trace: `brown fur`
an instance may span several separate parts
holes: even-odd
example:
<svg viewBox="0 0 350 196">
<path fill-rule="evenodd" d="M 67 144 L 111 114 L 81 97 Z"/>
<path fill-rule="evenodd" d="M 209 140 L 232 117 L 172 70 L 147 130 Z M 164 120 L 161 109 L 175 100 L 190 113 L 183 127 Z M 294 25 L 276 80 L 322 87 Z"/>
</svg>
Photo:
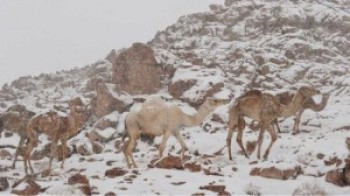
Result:
<svg viewBox="0 0 350 196">
<path fill-rule="evenodd" d="M 232 160 L 231 149 L 231 139 L 233 135 L 234 130 L 238 127 L 237 141 L 242 150 L 246 157 L 248 157 L 246 152 L 242 143 L 243 131 L 245 126 L 244 117 L 245 116 L 261 122 L 260 131 L 258 141 L 258 153 L 257 155 L 260 159 L 260 152 L 264 134 L 266 129 L 267 129 L 271 136 L 271 141 L 264 155 L 264 159 L 267 159 L 270 150 L 273 144 L 277 140 L 277 135 L 273 129 L 272 124 L 278 117 L 283 117 L 292 115 L 299 111 L 303 104 L 306 99 L 311 97 L 320 92 L 312 88 L 305 87 L 301 87 L 297 92 L 293 99 L 289 104 L 285 105 L 281 104 L 279 99 L 272 95 L 267 93 L 263 93 L 262 92 L 260 96 L 256 96 L 256 92 L 252 94 L 248 93 L 237 99 L 236 103 L 230 108 L 229 113 L 229 130 L 227 138 L 227 143 L 229 155 L 230 160 Z"/>
<path fill-rule="evenodd" d="M 11 168 L 15 168 L 15 166 L 19 153 L 19 147 L 23 145 L 27 137 L 26 128 L 28 122 L 35 114 L 34 112 L 27 110 L 25 106 L 21 105 L 15 105 L 10 107 L 7 111 L 0 115 L 0 137 L 3 130 L 7 130 L 16 133 L 20 136 L 20 140 L 15 152 L 15 157 Z"/>
<path fill-rule="evenodd" d="M 32 118 L 29 122 L 27 126 L 27 132 L 28 140 L 27 145 L 28 149 L 24 157 L 24 161 L 25 171 L 28 175 L 28 163 L 30 169 L 33 174 L 34 172 L 32 166 L 31 167 L 30 155 L 34 147 L 36 147 L 38 143 L 38 134 L 44 133 L 49 136 L 50 140 L 52 140 L 50 148 L 50 159 L 48 172 L 51 170 L 52 160 L 56 155 L 58 142 L 61 141 L 63 147 L 67 147 L 66 141 L 70 138 L 76 135 L 88 119 L 88 113 L 86 109 L 82 106 L 71 106 L 69 116 L 60 116 L 57 112 L 53 111 L 38 115 Z M 63 168 L 65 159 L 65 153 L 62 154 L 63 158 L 62 161 L 61 168 Z"/>
</svg>

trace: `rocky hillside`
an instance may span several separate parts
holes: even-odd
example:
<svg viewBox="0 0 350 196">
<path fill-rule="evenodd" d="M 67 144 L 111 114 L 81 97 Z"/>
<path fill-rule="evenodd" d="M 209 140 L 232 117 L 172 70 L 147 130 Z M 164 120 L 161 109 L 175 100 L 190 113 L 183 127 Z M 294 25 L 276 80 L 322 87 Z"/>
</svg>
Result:
<svg viewBox="0 0 350 196">
<path fill-rule="evenodd" d="M 137 194 L 214 194 L 247 194 L 251 195 L 270 194 L 350 194 L 349 138 L 350 93 L 350 2 L 339 0 L 326 1 L 314 0 L 260 0 L 244 1 L 226 0 L 224 5 L 211 5 L 207 12 L 183 16 L 174 24 L 159 32 L 147 44 L 135 43 L 129 48 L 112 50 L 105 59 L 84 67 L 36 76 L 25 76 L 3 86 L 0 92 L 0 111 L 4 116 L 13 105 L 21 105 L 38 114 L 53 110 L 65 116 L 68 112 L 68 102 L 79 96 L 91 113 L 91 117 L 79 134 L 68 141 L 70 150 L 66 168 L 60 169 L 56 160 L 53 176 L 30 178 L 16 186 L 5 188 L 7 180 L 13 186 L 24 176 L 22 163 L 18 161 L 16 170 L 10 168 L 19 137 L 10 130 L 6 130 L 0 136 L 0 177 L 0 194 L 18 193 L 27 187 L 31 194 L 57 194 L 63 191 L 67 194 Z M 161 96 L 171 103 L 179 106 L 188 113 L 195 113 L 195 109 L 208 97 L 231 98 L 231 105 L 245 90 L 258 89 L 274 93 L 285 91 L 294 91 L 302 85 L 314 86 L 323 93 L 331 93 L 327 107 L 317 114 L 307 110 L 302 118 L 301 134 L 294 136 L 289 132 L 294 127 L 292 118 L 280 122 L 282 131 L 267 161 L 256 160 L 254 146 L 258 133 L 254 126 L 246 127 L 244 140 L 251 154 L 250 160 L 244 157 L 234 139 L 232 143 L 234 160 L 229 162 L 226 149 L 219 151 L 225 144 L 227 132 L 226 128 L 228 104 L 218 108 L 199 126 L 180 130 L 189 149 L 185 162 L 180 162 L 178 153 L 180 146 L 174 138 L 170 138 L 164 154 L 172 154 L 156 164 L 158 138 L 148 143 L 140 142 L 135 151 L 135 160 L 139 163 L 140 169 L 128 170 L 121 150 L 123 143 L 125 113 L 151 95 Z M 47 168 L 48 138 L 40 137 L 42 142 L 33 154 L 34 166 L 36 171 Z M 81 190 L 79 182 L 85 184 Z M 316 102 L 321 99 L 315 96 Z M 263 149 L 267 146 L 265 141 Z"/>
</svg>

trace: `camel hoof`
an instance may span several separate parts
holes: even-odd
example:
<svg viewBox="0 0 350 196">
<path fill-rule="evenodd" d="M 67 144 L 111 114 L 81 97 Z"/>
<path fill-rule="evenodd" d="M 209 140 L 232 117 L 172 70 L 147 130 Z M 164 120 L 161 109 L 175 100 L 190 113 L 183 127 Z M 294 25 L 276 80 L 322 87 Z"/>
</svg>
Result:
<svg viewBox="0 0 350 196">
<path fill-rule="evenodd" d="M 291 135 L 296 135 L 300 134 L 300 131 L 296 131 L 291 133 L 293 134 Z"/>
<path fill-rule="evenodd" d="M 42 172 L 42 177 L 46 177 L 50 175 L 51 171 L 48 169 Z"/>
</svg>

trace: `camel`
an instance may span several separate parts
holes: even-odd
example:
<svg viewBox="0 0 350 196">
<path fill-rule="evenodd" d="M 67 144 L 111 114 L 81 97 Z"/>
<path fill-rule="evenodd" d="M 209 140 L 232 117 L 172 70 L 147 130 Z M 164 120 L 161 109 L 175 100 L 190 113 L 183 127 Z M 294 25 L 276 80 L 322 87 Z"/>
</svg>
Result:
<svg viewBox="0 0 350 196">
<path fill-rule="evenodd" d="M 316 104 L 312 97 L 306 99 L 303 103 L 298 111 L 294 114 L 295 118 L 294 119 L 294 123 L 293 134 L 297 134 L 300 133 L 299 126 L 302 113 L 307 109 L 311 109 L 313 111 L 318 112 L 323 110 L 326 106 L 329 98 L 329 94 L 322 94 L 322 99 L 320 103 Z M 295 95 L 288 92 L 284 92 L 286 93 L 281 93 L 276 95 L 277 98 L 279 98 L 280 102 L 285 105 L 290 104 L 294 96 Z M 281 133 L 277 118 L 273 123 L 277 128 L 279 134 L 280 133 Z M 283 118 L 286 118 L 290 116 L 288 116 L 283 116 Z"/>
<path fill-rule="evenodd" d="M 7 109 L 7 111 L 0 115 L 0 137 L 3 130 L 7 130 L 16 133 L 20 136 L 20 140 L 15 152 L 15 157 L 12 166 L 13 170 L 14 169 L 18 158 L 19 152 L 19 147 L 23 145 L 27 137 L 26 128 L 27 124 L 29 121 L 35 114 L 34 112 L 27 110 L 25 106 L 21 105 L 14 105 Z"/>
<path fill-rule="evenodd" d="M 129 138 L 124 147 L 123 152 L 126 159 L 127 165 L 130 169 L 132 167 L 137 168 L 137 164 L 134 160 L 132 153 L 137 144 L 137 141 L 140 137 L 140 131 L 148 135 L 163 136 L 159 148 L 159 155 L 162 157 L 166 142 L 171 135 L 174 135 L 180 144 L 182 149 L 181 152 L 181 157 L 183 159 L 184 153 L 187 149 L 187 147 L 181 136 L 179 130 L 183 127 L 190 127 L 199 125 L 216 107 L 226 104 L 228 100 L 220 100 L 211 98 L 207 98 L 203 104 L 199 108 L 197 114 L 193 115 L 185 114 L 179 107 L 174 105 L 168 106 L 167 103 L 160 98 L 152 98 L 143 103 L 140 110 L 136 111 L 132 111 L 127 114 L 125 121 L 126 130 L 128 134 Z"/>
<path fill-rule="evenodd" d="M 299 127 L 301 116 L 303 112 L 307 109 L 311 109 L 313 111 L 318 112 L 323 110 L 326 106 L 329 98 L 329 94 L 322 94 L 322 99 L 320 103 L 316 104 L 313 98 L 308 98 L 305 100 L 300 108 L 301 109 L 294 114 L 293 113 L 294 117 L 295 115 L 294 122 L 293 134 L 297 134 L 300 132 Z M 279 100 L 281 104 L 285 105 L 289 104 L 292 100 L 295 94 L 288 92 L 284 92 L 276 95 L 275 95 Z M 273 120 L 273 128 L 276 127 L 278 133 L 282 133 L 279 126 L 278 119 Z M 284 116 L 284 118 L 290 117 L 288 116 Z M 247 93 L 251 93 L 249 90 Z"/>
<path fill-rule="evenodd" d="M 51 140 L 50 153 L 49 167 L 47 171 L 50 173 L 53 159 L 56 155 L 58 142 L 61 141 L 62 146 L 63 150 L 67 145 L 67 140 L 73 136 L 77 135 L 89 118 L 89 114 L 88 110 L 84 107 L 82 102 L 79 97 L 71 101 L 77 104 L 70 104 L 70 112 L 68 116 L 63 116 L 55 111 L 51 111 L 34 116 L 28 123 L 27 128 L 27 135 L 28 139 L 27 144 L 27 149 L 23 157 L 24 161 L 25 172 L 28 176 L 28 164 L 31 173 L 34 173 L 33 167 L 32 167 L 30 159 L 30 155 L 32 151 L 38 144 L 38 134 L 43 133 L 49 136 L 50 140 Z M 62 160 L 61 167 L 63 170 L 65 159 L 65 153 L 62 149 Z"/>
<path fill-rule="evenodd" d="M 243 132 L 245 124 L 244 120 L 244 116 L 251 118 L 254 120 L 260 121 L 260 129 L 258 141 L 258 149 L 257 158 L 260 159 L 261 144 L 263 140 L 263 135 L 267 129 L 271 136 L 271 142 L 266 150 L 263 158 L 267 159 L 270 150 L 277 137 L 276 133 L 273 128 L 272 124 L 277 118 L 282 117 L 287 117 L 292 115 L 299 111 L 305 100 L 321 92 L 313 88 L 307 87 L 300 87 L 289 104 L 285 105 L 281 104 L 278 98 L 270 94 L 261 92 L 256 90 L 249 92 L 242 96 L 238 98 L 234 104 L 229 110 L 229 121 L 228 126 L 229 132 L 226 140 L 229 154 L 229 159 L 232 160 L 231 149 L 231 141 L 233 134 L 234 130 L 238 127 L 237 142 L 245 155 L 248 159 L 248 156 L 242 143 Z"/>
</svg>

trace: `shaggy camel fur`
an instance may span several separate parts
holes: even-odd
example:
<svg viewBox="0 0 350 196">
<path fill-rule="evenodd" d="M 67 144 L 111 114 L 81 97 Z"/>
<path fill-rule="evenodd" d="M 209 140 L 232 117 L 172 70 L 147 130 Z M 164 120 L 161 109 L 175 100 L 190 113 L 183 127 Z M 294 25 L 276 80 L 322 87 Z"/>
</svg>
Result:
<svg viewBox="0 0 350 196">
<path fill-rule="evenodd" d="M 303 102 L 302 106 L 299 111 L 297 111 L 294 115 L 294 123 L 293 134 L 297 134 L 300 132 L 299 127 L 301 116 L 303 112 L 307 109 L 311 109 L 313 111 L 318 112 L 323 110 L 326 106 L 329 98 L 329 94 L 322 94 L 322 99 L 320 103 L 318 104 L 312 99 L 314 98 L 308 98 Z M 292 101 L 295 94 L 288 92 L 284 92 L 276 95 L 275 96 L 279 99 L 280 103 L 284 105 L 288 105 Z M 273 126 L 277 128 L 278 132 L 278 133 L 282 133 L 279 126 L 278 119 L 273 120 Z M 286 116 L 283 118 L 287 118 Z M 250 91 L 246 92 L 249 93 L 249 92 Z M 254 123 L 254 122 L 255 121 L 251 122 Z"/>
<path fill-rule="evenodd" d="M 199 107 L 197 114 L 193 115 L 185 114 L 179 107 L 174 105 L 168 107 L 167 103 L 160 98 L 153 98 L 143 103 L 141 109 L 138 111 L 132 111 L 126 115 L 126 128 L 129 138 L 124 147 L 123 152 L 125 156 L 128 168 L 137 167 L 132 154 L 133 149 L 137 146 L 137 141 L 140 137 L 140 131 L 148 135 L 163 136 L 159 148 L 159 155 L 162 156 L 168 138 L 172 135 L 174 135 L 182 147 L 181 156 L 183 158 L 184 153 L 187 149 L 187 147 L 181 136 L 179 130 L 183 127 L 189 127 L 198 125 L 217 107 L 226 103 L 228 101 L 209 98 Z"/>
<path fill-rule="evenodd" d="M 56 156 L 58 142 L 61 141 L 63 148 L 67 146 L 66 142 L 70 138 L 78 134 L 81 129 L 88 119 L 89 118 L 89 114 L 88 110 L 84 107 L 82 102 L 78 97 L 78 104 L 70 106 L 70 112 L 68 116 L 60 116 L 56 111 L 52 111 L 34 116 L 29 122 L 27 126 L 27 134 L 28 138 L 27 147 L 27 151 L 23 157 L 24 161 L 24 165 L 26 174 L 28 174 L 28 164 L 30 169 L 31 173 L 34 173 L 31 163 L 30 159 L 30 155 L 33 149 L 37 146 L 38 142 L 38 134 L 41 133 L 48 135 L 51 141 L 50 152 L 50 158 L 48 172 L 50 173 L 53 158 Z M 63 168 L 65 159 L 65 153 L 62 149 L 62 161 L 61 168 Z"/>
<path fill-rule="evenodd" d="M 316 104 L 312 97 L 306 99 L 303 103 L 299 110 L 294 114 L 295 118 L 294 119 L 294 123 L 293 134 L 297 134 L 300 132 L 299 128 L 301 116 L 303 112 L 307 109 L 311 109 L 313 111 L 318 112 L 323 110 L 326 106 L 329 98 L 329 94 L 322 94 L 322 99 L 320 103 L 318 104 Z M 279 98 L 280 102 L 285 105 L 287 105 L 292 102 L 292 100 L 294 96 L 295 95 L 288 92 L 284 92 L 286 93 L 277 94 L 276 97 Z M 277 118 L 274 122 L 274 124 L 277 128 L 279 134 L 281 132 L 280 129 Z M 285 115 L 284 118 L 287 118 Z"/>
<path fill-rule="evenodd" d="M 11 168 L 15 168 L 15 165 L 18 158 L 19 152 L 19 147 L 23 145 L 27 136 L 26 131 L 26 127 L 28 122 L 35 114 L 34 112 L 27 110 L 25 106 L 21 105 L 15 105 L 10 107 L 7 111 L 0 115 L 0 137 L 3 130 L 7 130 L 16 133 L 20 136 L 20 140 L 15 152 L 15 157 Z"/>
<path fill-rule="evenodd" d="M 237 98 L 236 102 L 229 110 L 229 123 L 228 128 L 229 130 L 227 138 L 227 144 L 229 156 L 229 159 L 232 160 L 231 149 L 231 139 L 233 135 L 234 130 L 238 127 L 237 142 L 242 150 L 245 156 L 248 157 L 248 156 L 242 143 L 243 132 L 245 124 L 244 120 L 244 116 L 251 118 L 254 120 L 260 121 L 260 131 L 258 141 L 258 152 L 257 156 L 260 160 L 261 143 L 262 144 L 264 134 L 266 129 L 267 129 L 271 136 L 271 141 L 264 155 L 264 159 L 267 159 L 270 150 L 273 144 L 277 140 L 277 135 L 273 129 L 272 124 L 277 117 L 283 117 L 290 116 L 294 114 L 299 110 L 305 100 L 321 92 L 312 88 L 306 87 L 301 87 L 297 92 L 292 101 L 288 105 L 284 105 L 280 103 L 279 99 L 272 95 L 267 93 L 263 93 L 259 91 L 254 91 L 247 93 L 241 97 Z"/>
</svg>

